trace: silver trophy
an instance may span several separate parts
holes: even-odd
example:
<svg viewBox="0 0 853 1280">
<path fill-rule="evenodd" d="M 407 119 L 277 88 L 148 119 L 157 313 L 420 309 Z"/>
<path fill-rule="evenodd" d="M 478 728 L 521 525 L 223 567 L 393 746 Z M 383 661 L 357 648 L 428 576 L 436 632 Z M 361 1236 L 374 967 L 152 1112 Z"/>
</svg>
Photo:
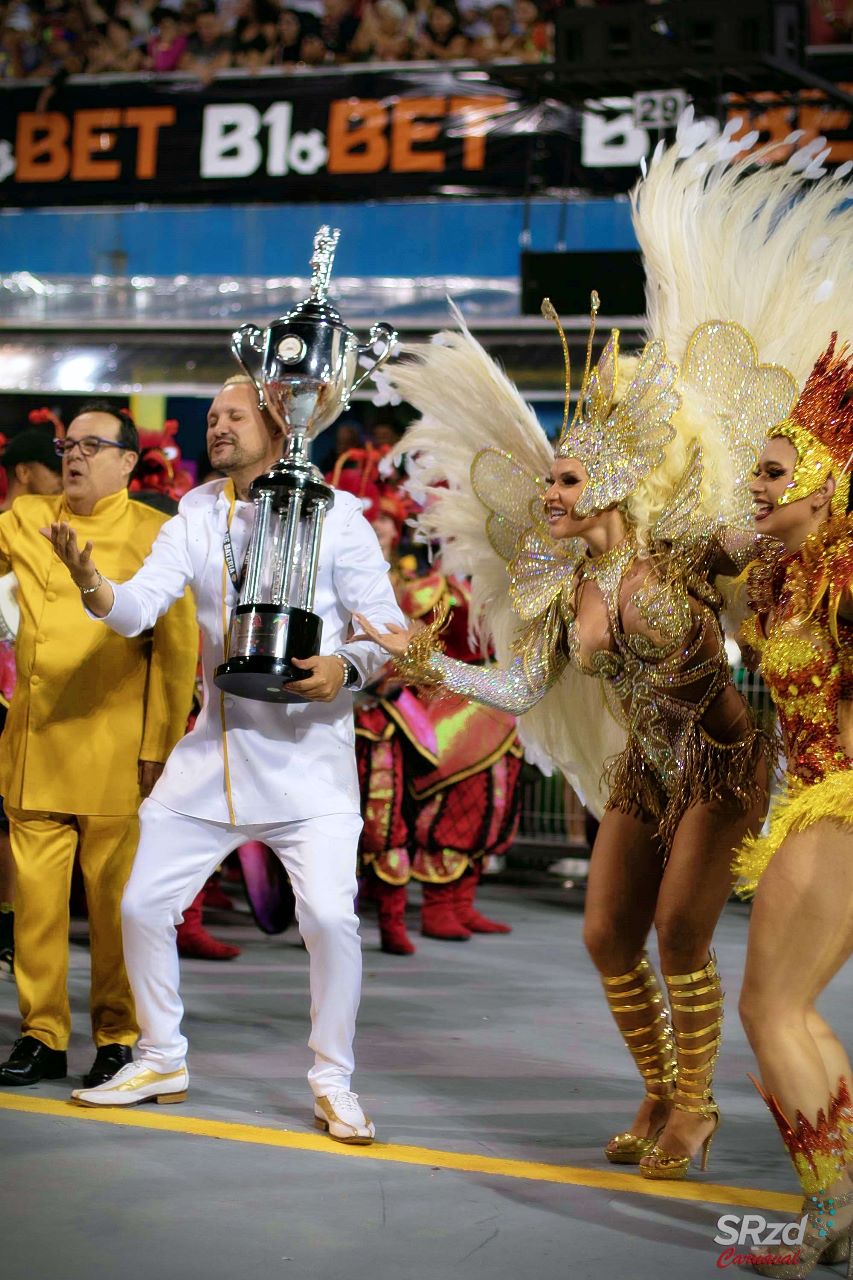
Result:
<svg viewBox="0 0 853 1280">
<path fill-rule="evenodd" d="M 215 672 L 216 685 L 237 695 L 267 701 L 294 702 L 302 699 L 285 687 L 306 674 L 290 664 L 293 657 L 304 659 L 320 652 L 322 619 L 312 612 L 324 516 L 334 503 L 334 491 L 308 457 L 308 445 L 348 407 L 351 395 L 388 359 L 398 335 L 384 322 L 373 325 L 367 344 L 360 345 L 328 298 L 328 284 L 340 231 L 323 225 L 315 234 L 310 296 L 264 330 L 246 323 L 232 335 L 231 351 L 257 388 L 260 405 L 267 408 L 288 434 L 285 455 L 271 470 L 254 481 L 250 490 L 255 509 L 253 530 L 245 562 L 238 603 L 231 621 L 227 659 Z M 359 359 L 373 355 L 372 363 L 359 375 Z"/>
</svg>

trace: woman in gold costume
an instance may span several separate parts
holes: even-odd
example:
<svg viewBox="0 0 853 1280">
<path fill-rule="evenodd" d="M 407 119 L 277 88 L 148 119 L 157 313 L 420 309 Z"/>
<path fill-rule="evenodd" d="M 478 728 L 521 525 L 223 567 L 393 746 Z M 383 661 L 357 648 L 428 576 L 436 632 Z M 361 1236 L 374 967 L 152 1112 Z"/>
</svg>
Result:
<svg viewBox="0 0 853 1280">
<path fill-rule="evenodd" d="M 696 1154 L 706 1155 L 720 1116 L 711 1086 L 720 1044 L 723 993 L 710 945 L 717 921 L 732 885 L 728 853 L 760 824 L 765 807 L 769 746 L 730 681 L 720 625 L 719 575 L 736 575 L 757 553 L 748 480 L 767 430 L 791 411 L 800 382 L 820 349 L 803 340 L 803 313 L 826 334 L 833 306 L 825 281 L 841 274 L 848 254 L 837 233 L 838 181 L 819 177 L 820 140 L 806 146 L 790 165 L 773 168 L 760 155 L 737 164 L 736 121 L 719 136 L 687 114 L 672 148 L 658 152 L 632 198 L 634 224 L 647 269 L 647 343 L 638 360 L 621 359 L 615 331 L 593 371 L 589 352 L 573 422 L 567 405 L 556 454 L 527 404 L 464 328 L 411 350 L 391 375 L 399 391 L 422 415 L 404 441 L 417 484 L 433 498 L 420 522 L 425 534 L 440 539 L 445 567 L 472 575 L 472 614 L 498 657 L 499 668 L 472 670 L 436 652 L 433 632 L 370 634 L 394 654 L 405 674 L 515 711 L 523 743 L 566 775 L 602 823 L 591 857 L 584 936 L 619 1029 L 645 1084 L 645 1096 L 630 1127 L 604 1148 L 610 1161 L 635 1165 L 648 1178 L 682 1178 Z M 655 925 L 668 1006 L 644 948 Z"/>
<path fill-rule="evenodd" d="M 806 1277 L 816 1265 L 850 1259 L 853 1227 L 853 1077 L 844 1045 L 815 1008 L 820 994 L 853 953 L 853 518 L 848 513 L 853 442 L 853 356 L 835 349 L 835 336 L 816 364 L 790 417 L 772 428 L 751 481 L 758 529 L 782 543 L 773 566 L 749 573 L 750 602 L 755 611 L 745 626 L 744 639 L 761 658 L 761 669 L 778 709 L 787 766 L 785 791 L 774 807 L 767 835 L 747 841 L 735 863 L 745 897 L 755 893 L 740 1014 L 760 1067 L 764 1097 L 781 1131 L 806 1197 L 803 1208 L 810 1218 L 798 1260 L 756 1264 L 761 1275 Z"/>
<path fill-rule="evenodd" d="M 577 759 L 559 762 L 569 776 L 599 774 L 581 789 L 589 800 L 591 787 L 604 800 L 602 821 L 591 858 L 584 937 L 619 1029 L 645 1083 L 646 1093 L 629 1131 L 613 1136 L 604 1153 L 614 1163 L 637 1164 L 646 1178 L 680 1178 L 701 1150 L 704 1167 L 720 1114 L 711 1089 L 722 1027 L 723 994 L 711 946 L 714 928 L 731 890 L 731 851 L 764 817 L 771 746 L 731 682 L 719 619 L 718 574 L 737 575 L 754 552 L 754 540 L 700 515 L 711 496 L 698 450 L 679 411 L 684 390 L 696 392 L 702 370 L 715 366 L 738 395 L 737 430 L 760 418 L 767 424 L 791 406 L 796 388 L 782 371 L 758 364 L 749 336 L 736 324 L 710 323 L 695 331 L 680 371 L 660 341 L 650 341 L 619 384 L 619 333 L 613 332 L 594 371 L 589 358 L 576 414 L 564 427 L 554 457 L 524 404 L 468 333 L 447 334 L 394 374 L 398 388 L 429 418 L 409 440 L 414 449 L 434 436 L 436 407 L 427 388 L 475 387 L 484 414 L 507 423 L 497 397 L 510 398 L 518 433 L 532 437 L 508 450 L 480 449 L 472 461 L 471 484 L 483 510 L 517 624 L 510 662 L 477 670 L 440 652 L 434 630 L 364 631 L 387 648 L 404 676 L 540 721 L 559 689 L 559 714 L 572 713 L 587 737 L 606 727 L 608 741 L 586 768 Z M 669 1009 L 644 949 L 655 925 Z M 448 504 L 436 490 L 431 522 L 441 529 Z M 529 455 L 542 443 L 542 465 L 535 479 Z M 602 781 L 602 761 L 615 754 Z"/>
</svg>

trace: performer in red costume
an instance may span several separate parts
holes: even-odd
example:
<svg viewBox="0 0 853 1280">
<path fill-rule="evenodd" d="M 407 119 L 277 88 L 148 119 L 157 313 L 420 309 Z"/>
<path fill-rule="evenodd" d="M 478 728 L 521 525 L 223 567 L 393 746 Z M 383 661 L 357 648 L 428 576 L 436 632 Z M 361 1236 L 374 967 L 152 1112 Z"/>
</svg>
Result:
<svg viewBox="0 0 853 1280">
<path fill-rule="evenodd" d="M 473 933 L 509 933 L 511 926 L 489 919 L 476 909 L 475 896 L 485 856 L 503 853 L 514 839 L 518 821 L 517 784 L 522 755 L 513 717 L 453 695 L 440 698 L 426 697 L 387 674 L 356 699 L 357 751 L 364 823 L 361 846 L 362 865 L 371 895 L 377 900 L 382 950 L 392 954 L 414 954 L 415 948 L 406 930 L 407 883 L 413 878 L 422 884 L 421 930 L 424 936 L 451 941 L 467 941 Z M 436 610 L 452 606 L 452 620 L 445 637 L 449 652 L 475 664 L 485 657 L 468 641 L 468 584 L 444 575 L 437 565 L 428 574 L 419 573 L 415 556 L 398 556 L 402 532 L 413 505 L 394 483 L 383 483 L 377 464 L 386 450 L 353 450 L 340 459 L 332 481 L 361 497 L 390 565 L 398 602 L 410 618 L 429 622 Z"/>
</svg>

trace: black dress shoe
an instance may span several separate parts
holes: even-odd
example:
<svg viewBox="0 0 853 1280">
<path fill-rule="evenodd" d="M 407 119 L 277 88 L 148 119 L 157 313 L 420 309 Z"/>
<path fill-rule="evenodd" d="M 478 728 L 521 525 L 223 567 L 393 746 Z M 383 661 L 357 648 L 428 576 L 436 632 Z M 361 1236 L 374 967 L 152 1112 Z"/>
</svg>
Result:
<svg viewBox="0 0 853 1280">
<path fill-rule="evenodd" d="M 125 1065 L 132 1061 L 132 1049 L 128 1046 L 114 1043 L 102 1046 L 98 1048 L 94 1062 L 90 1070 L 83 1078 L 84 1088 L 89 1089 L 94 1088 L 107 1082 Z"/>
<path fill-rule="evenodd" d="M 50 1080 L 63 1079 L 67 1074 L 67 1061 L 66 1052 L 52 1049 L 33 1036 L 24 1036 L 16 1041 L 8 1060 L 0 1066 L 0 1086 L 16 1086 L 37 1084 L 44 1079 Z"/>
</svg>

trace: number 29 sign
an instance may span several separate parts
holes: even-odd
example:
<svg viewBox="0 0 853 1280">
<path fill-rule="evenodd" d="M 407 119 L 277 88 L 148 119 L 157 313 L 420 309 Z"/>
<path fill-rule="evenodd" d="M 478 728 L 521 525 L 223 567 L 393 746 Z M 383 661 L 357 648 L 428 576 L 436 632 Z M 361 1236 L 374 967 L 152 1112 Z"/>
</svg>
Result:
<svg viewBox="0 0 853 1280">
<path fill-rule="evenodd" d="M 649 91 L 635 94 L 633 98 L 635 125 L 639 127 L 666 129 L 674 126 L 689 102 L 688 95 L 682 90 L 674 90 Z"/>
</svg>

